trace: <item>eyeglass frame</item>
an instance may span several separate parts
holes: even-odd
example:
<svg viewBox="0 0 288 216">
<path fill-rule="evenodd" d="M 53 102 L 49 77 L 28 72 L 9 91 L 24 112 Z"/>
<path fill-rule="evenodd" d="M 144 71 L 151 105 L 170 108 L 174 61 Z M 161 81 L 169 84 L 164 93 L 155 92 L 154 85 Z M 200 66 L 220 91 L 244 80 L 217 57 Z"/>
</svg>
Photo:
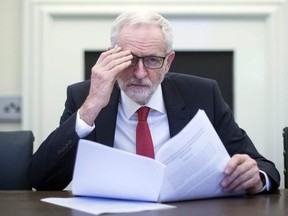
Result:
<svg viewBox="0 0 288 216">
<path fill-rule="evenodd" d="M 165 59 L 166 59 L 170 52 L 164 57 L 160 56 L 156 56 L 150 55 L 152 56 L 146 56 L 140 57 L 136 55 L 132 54 L 132 55 L 134 59 L 136 56 L 137 60 L 133 66 L 132 63 L 132 59 L 131 61 L 131 65 L 129 65 L 129 67 L 133 67 L 137 65 L 138 64 L 140 59 L 142 59 L 143 64 L 145 68 L 150 69 L 159 69 L 163 67 Z M 162 61 L 161 66 L 153 68 L 149 67 L 147 67 L 145 62 L 145 58 L 150 58 L 148 57 L 153 57 L 162 59 Z"/>
</svg>

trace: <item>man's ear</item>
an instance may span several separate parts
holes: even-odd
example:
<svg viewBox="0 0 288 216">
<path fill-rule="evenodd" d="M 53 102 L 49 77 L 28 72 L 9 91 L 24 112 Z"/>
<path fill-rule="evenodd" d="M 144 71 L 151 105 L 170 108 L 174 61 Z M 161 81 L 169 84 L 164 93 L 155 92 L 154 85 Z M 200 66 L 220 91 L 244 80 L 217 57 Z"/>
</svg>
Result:
<svg viewBox="0 0 288 216">
<path fill-rule="evenodd" d="M 165 72 L 167 73 L 168 72 L 173 61 L 175 56 L 176 55 L 174 51 L 172 51 L 168 54 L 167 58 L 167 62 L 165 66 Z"/>
</svg>

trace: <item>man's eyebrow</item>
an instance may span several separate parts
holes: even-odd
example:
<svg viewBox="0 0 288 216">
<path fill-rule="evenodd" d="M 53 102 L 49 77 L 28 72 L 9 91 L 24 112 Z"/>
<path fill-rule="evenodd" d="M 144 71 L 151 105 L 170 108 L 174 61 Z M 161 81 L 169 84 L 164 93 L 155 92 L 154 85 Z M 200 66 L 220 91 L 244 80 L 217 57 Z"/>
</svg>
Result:
<svg viewBox="0 0 288 216">
<path fill-rule="evenodd" d="M 152 54 L 147 55 L 143 56 L 139 56 L 131 52 L 131 53 L 133 56 L 142 58 L 145 57 L 162 57 L 160 55 Z"/>
</svg>

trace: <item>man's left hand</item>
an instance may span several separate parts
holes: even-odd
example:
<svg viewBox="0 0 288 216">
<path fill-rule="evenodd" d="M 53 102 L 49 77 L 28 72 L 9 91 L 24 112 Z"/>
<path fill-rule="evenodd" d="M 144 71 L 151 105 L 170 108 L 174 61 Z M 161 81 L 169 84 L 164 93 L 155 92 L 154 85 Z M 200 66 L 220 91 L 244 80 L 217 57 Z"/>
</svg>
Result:
<svg viewBox="0 0 288 216">
<path fill-rule="evenodd" d="M 262 181 L 260 177 L 260 171 L 255 160 L 249 157 L 248 155 L 244 154 L 235 154 L 229 161 L 224 170 L 225 177 L 224 178 L 221 183 L 221 187 L 222 186 L 224 191 L 234 193 L 238 192 L 242 190 L 246 190 L 248 194 L 254 194 L 260 191 L 263 187 L 264 186 Z"/>
</svg>

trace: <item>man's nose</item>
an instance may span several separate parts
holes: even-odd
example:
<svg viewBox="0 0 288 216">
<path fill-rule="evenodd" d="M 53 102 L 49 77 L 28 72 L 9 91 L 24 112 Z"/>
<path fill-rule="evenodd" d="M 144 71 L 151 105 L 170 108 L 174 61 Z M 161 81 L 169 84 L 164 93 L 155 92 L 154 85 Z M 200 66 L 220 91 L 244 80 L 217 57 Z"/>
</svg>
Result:
<svg viewBox="0 0 288 216">
<path fill-rule="evenodd" d="M 134 74 L 137 79 L 142 79 L 146 77 L 147 76 L 147 72 L 143 62 L 143 59 L 139 59 L 137 63 L 134 67 Z"/>
</svg>

